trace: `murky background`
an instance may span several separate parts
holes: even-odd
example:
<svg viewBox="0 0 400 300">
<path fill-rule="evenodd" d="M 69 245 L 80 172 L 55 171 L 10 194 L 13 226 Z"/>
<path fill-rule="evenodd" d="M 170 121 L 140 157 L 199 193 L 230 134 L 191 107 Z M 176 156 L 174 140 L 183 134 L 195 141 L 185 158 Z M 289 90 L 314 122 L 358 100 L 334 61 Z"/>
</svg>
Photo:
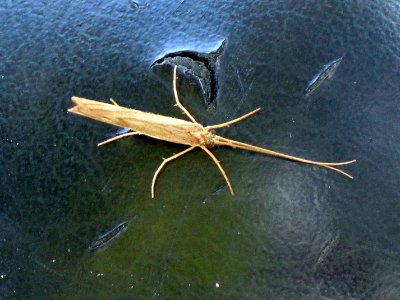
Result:
<svg viewBox="0 0 400 300">
<path fill-rule="evenodd" d="M 0 3 L 1 32 L 0 45 L 0 189 L 0 299 L 96 299 L 100 298 L 169 299 L 281 299 L 396 298 L 399 294 L 400 254 L 400 196 L 398 185 L 400 178 L 400 107 L 400 4 L 396 1 L 184 1 L 21 1 L 5 0 Z M 218 97 L 207 107 L 198 88 L 180 79 L 181 96 L 188 109 L 204 124 L 224 122 L 259 107 L 263 110 L 252 118 L 220 131 L 221 135 L 285 153 L 323 161 L 359 160 L 356 164 L 344 168 L 355 177 L 353 181 L 327 170 L 242 151 L 222 148 L 214 150 L 230 177 L 237 195 L 232 198 L 221 175 L 205 153 L 195 151 L 168 165 L 159 178 L 154 201 L 150 197 L 151 179 L 162 159 L 185 149 L 180 146 L 136 136 L 98 149 L 96 144 L 116 132 L 116 128 L 67 113 L 73 95 L 106 101 L 111 97 L 124 106 L 182 118 L 181 113 L 174 105 L 170 75 L 158 76 L 149 66 L 165 55 L 179 51 L 214 52 L 225 39 L 226 45 L 218 60 Z M 343 56 L 342 61 L 330 78 L 324 80 L 312 94 L 304 95 L 308 82 L 330 62 Z"/>
</svg>

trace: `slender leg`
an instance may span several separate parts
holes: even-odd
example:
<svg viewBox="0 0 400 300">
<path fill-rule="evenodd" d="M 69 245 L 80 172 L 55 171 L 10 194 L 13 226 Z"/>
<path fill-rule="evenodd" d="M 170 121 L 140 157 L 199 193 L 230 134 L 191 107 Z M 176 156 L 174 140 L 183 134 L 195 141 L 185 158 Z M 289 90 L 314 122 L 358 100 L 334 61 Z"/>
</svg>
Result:
<svg viewBox="0 0 400 300">
<path fill-rule="evenodd" d="M 206 148 L 205 146 L 201 146 L 201 147 L 212 159 L 219 169 L 228 185 L 230 192 L 233 197 L 234 193 L 234 192 L 231 184 L 229 179 L 227 175 L 217 158 L 213 155 L 211 151 Z"/>
<path fill-rule="evenodd" d="M 176 81 L 177 75 L 176 77 L 177 71 L 177 66 L 174 66 L 173 77 L 173 89 L 176 102 L 176 104 L 189 118 L 192 122 L 198 124 L 198 123 L 185 107 L 182 105 L 179 99 L 177 90 Z"/>
<path fill-rule="evenodd" d="M 239 122 L 251 116 L 261 110 L 261 108 L 258 108 L 240 117 L 230 121 L 224 123 L 208 126 L 205 127 L 205 129 L 216 129 L 226 127 L 238 122 Z"/>
<path fill-rule="evenodd" d="M 119 106 L 115 100 L 111 98 L 110 97 L 110 102 L 115 105 L 118 106 Z"/>
<path fill-rule="evenodd" d="M 151 195 L 153 199 L 155 194 L 155 192 L 154 194 L 156 180 L 163 167 L 169 162 L 187 153 L 197 147 L 198 146 L 192 146 L 164 160 L 158 168 L 155 173 L 152 180 L 151 191 Z"/>
<path fill-rule="evenodd" d="M 129 132 L 124 134 L 123 134 L 109 139 L 102 142 L 98 143 L 98 146 L 102 146 L 109 143 L 119 139 L 124 138 L 130 136 L 136 135 L 140 135 L 142 133 L 136 132 Z"/>
</svg>

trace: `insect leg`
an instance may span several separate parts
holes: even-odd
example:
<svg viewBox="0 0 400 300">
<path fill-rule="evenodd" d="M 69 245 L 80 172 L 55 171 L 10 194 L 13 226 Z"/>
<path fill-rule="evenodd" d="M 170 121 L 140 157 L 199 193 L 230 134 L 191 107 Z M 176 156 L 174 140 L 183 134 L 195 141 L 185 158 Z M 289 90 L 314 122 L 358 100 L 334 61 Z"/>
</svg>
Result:
<svg viewBox="0 0 400 300">
<path fill-rule="evenodd" d="M 177 75 L 176 77 L 177 71 L 177 66 L 174 66 L 173 77 L 173 86 L 174 96 L 176 101 L 176 105 L 187 115 L 192 122 L 198 124 L 198 123 L 185 107 L 182 105 L 179 99 L 177 89 L 176 83 Z"/>
<path fill-rule="evenodd" d="M 233 124 L 241 121 L 251 116 L 261 110 L 261 108 L 258 108 L 240 117 L 230 121 L 224 123 L 208 126 L 204 127 L 207 129 L 215 129 L 229 126 Z"/>
<path fill-rule="evenodd" d="M 234 192 L 231 184 L 229 179 L 227 175 L 217 158 L 213 155 L 211 151 L 206 148 L 205 146 L 201 146 L 201 147 L 212 159 L 219 169 L 228 185 L 230 192 L 232 195 L 233 197 L 234 193 Z"/>
<path fill-rule="evenodd" d="M 129 136 L 138 135 L 142 134 L 139 132 L 130 132 L 123 134 L 106 140 L 102 142 L 98 143 L 98 146 L 102 146 L 109 143 L 122 138 L 128 137 Z"/>
<path fill-rule="evenodd" d="M 120 106 L 118 104 L 114 99 L 110 98 L 110 102 L 115 105 L 118 106 Z"/>
<path fill-rule="evenodd" d="M 164 160 L 158 168 L 155 173 L 152 180 L 151 191 L 151 195 L 153 199 L 154 197 L 155 192 L 154 194 L 156 180 L 163 167 L 169 162 L 187 153 L 197 147 L 198 146 L 192 146 Z"/>
</svg>

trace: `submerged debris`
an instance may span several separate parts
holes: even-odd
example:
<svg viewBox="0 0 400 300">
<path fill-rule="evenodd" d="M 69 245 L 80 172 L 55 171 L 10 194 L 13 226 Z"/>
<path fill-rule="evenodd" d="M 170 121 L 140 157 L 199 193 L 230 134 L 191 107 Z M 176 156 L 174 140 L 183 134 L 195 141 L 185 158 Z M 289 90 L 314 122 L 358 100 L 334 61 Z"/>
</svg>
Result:
<svg viewBox="0 0 400 300">
<path fill-rule="evenodd" d="M 319 266 L 326 258 L 332 251 L 333 248 L 337 246 L 339 238 L 339 234 L 328 239 L 325 243 L 322 249 L 318 258 L 317 263 L 316 265 Z"/>
<path fill-rule="evenodd" d="M 131 0 L 128 1 L 128 2 L 130 6 L 134 9 L 138 9 L 140 8 L 140 4 L 138 2 Z"/>
<path fill-rule="evenodd" d="M 308 84 L 306 89 L 305 90 L 306 95 L 308 95 L 312 93 L 327 79 L 331 78 L 340 64 L 342 60 L 343 56 L 341 57 L 336 59 L 323 66 L 322 70 L 311 79 Z"/>
<path fill-rule="evenodd" d="M 95 241 L 91 243 L 89 247 L 89 251 L 93 252 L 106 247 L 110 245 L 111 241 L 122 234 L 128 227 L 130 224 L 132 220 L 128 220 L 120 223 L 105 233 L 99 236 Z"/>
<path fill-rule="evenodd" d="M 132 9 L 136 10 L 140 10 L 139 9 L 147 7 L 147 5 L 143 5 L 140 3 L 136 1 L 130 0 L 128 0 L 128 2 Z"/>
</svg>

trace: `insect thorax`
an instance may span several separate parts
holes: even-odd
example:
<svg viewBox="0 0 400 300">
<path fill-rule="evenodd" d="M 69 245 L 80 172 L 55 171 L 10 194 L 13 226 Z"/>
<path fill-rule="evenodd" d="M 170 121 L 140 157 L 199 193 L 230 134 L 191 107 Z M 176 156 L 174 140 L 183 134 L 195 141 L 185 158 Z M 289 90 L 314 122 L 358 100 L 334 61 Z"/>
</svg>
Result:
<svg viewBox="0 0 400 300">
<path fill-rule="evenodd" d="M 215 141 L 214 142 L 214 138 L 216 134 L 217 133 L 213 130 L 209 130 L 211 131 L 207 131 L 204 135 L 204 144 L 207 148 L 211 148 L 214 147 Z"/>
</svg>

